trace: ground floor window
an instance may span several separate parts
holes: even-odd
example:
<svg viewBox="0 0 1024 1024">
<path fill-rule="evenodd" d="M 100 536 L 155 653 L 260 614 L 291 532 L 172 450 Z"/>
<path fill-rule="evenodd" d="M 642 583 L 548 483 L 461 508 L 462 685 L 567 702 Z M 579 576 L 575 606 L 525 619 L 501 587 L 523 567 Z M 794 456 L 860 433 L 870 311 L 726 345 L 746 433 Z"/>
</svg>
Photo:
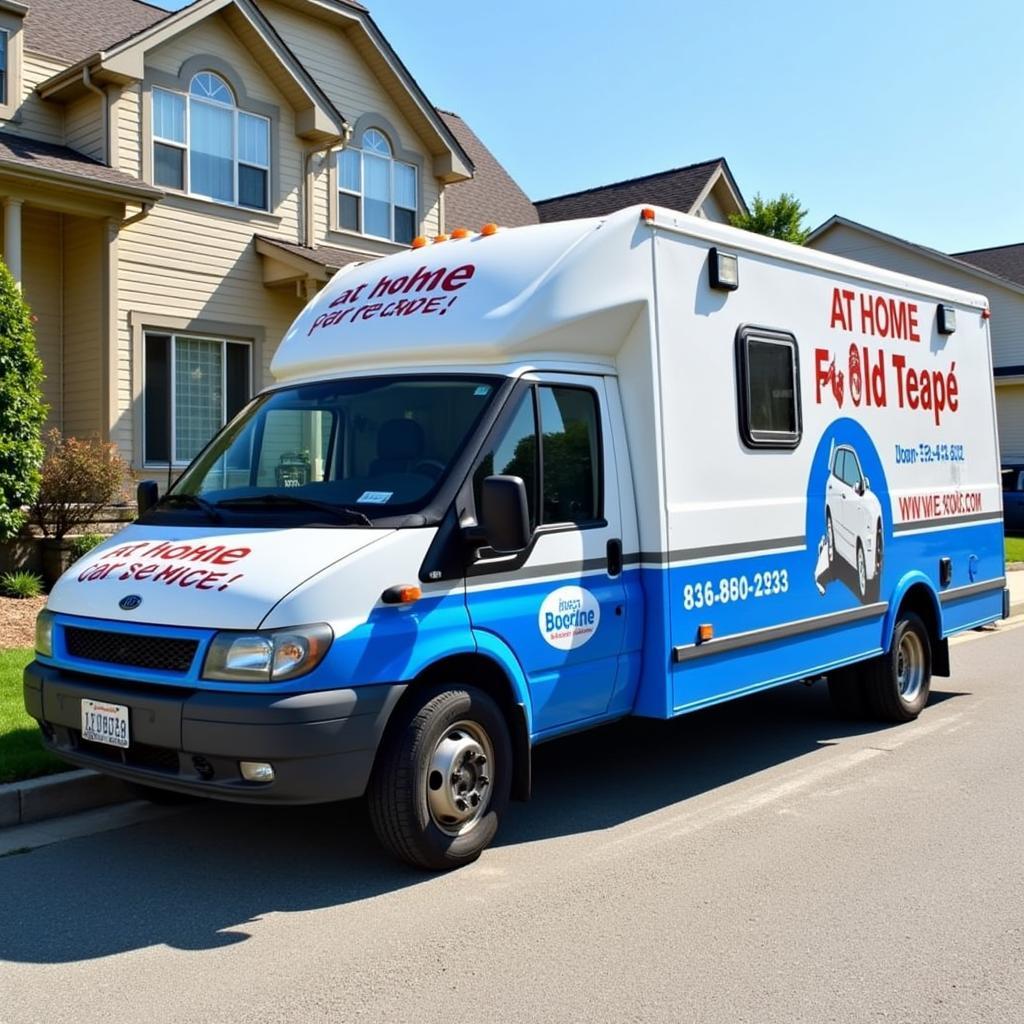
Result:
<svg viewBox="0 0 1024 1024">
<path fill-rule="evenodd" d="M 144 335 L 143 397 L 144 415 L 143 455 L 145 463 L 188 463 L 203 447 L 218 429 L 243 407 L 252 394 L 252 346 L 249 342 L 153 331 Z"/>
</svg>

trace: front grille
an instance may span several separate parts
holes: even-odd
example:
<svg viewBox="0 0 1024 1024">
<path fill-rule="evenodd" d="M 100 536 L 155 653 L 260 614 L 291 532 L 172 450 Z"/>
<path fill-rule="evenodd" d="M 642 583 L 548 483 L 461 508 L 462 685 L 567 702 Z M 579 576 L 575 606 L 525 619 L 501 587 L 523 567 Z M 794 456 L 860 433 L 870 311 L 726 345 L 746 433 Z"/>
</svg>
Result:
<svg viewBox="0 0 1024 1024">
<path fill-rule="evenodd" d="M 191 667 L 198 645 L 198 640 L 132 634 L 70 626 L 64 626 L 64 636 L 67 652 L 71 657 L 96 662 L 178 673 L 187 673 Z"/>
</svg>

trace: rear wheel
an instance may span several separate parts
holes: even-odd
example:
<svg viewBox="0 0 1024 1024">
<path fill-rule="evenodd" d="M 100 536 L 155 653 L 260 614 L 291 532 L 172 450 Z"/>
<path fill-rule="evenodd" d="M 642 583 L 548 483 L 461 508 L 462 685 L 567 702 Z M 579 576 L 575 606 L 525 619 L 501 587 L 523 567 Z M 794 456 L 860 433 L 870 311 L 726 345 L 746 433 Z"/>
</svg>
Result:
<svg viewBox="0 0 1024 1024">
<path fill-rule="evenodd" d="M 859 594 L 862 599 L 866 596 L 867 590 L 867 572 L 863 544 L 858 538 L 856 553 L 856 566 L 857 570 Z"/>
<path fill-rule="evenodd" d="M 486 693 L 471 686 L 427 690 L 405 708 L 388 733 L 367 792 L 372 825 L 382 844 L 396 856 L 418 867 L 444 871 L 474 861 L 493 839 L 509 799 L 511 779 L 511 743 L 505 719 L 495 702 Z"/>
<path fill-rule="evenodd" d="M 835 560 L 835 542 L 833 522 L 830 511 L 826 511 L 826 529 L 828 561 L 830 567 Z"/>
<path fill-rule="evenodd" d="M 875 716 L 885 721 L 904 722 L 915 719 L 926 705 L 930 694 L 931 672 L 931 645 L 928 631 L 920 617 L 907 611 L 897 621 L 889 651 L 867 663 L 865 675 L 865 692 L 869 706 Z"/>
</svg>

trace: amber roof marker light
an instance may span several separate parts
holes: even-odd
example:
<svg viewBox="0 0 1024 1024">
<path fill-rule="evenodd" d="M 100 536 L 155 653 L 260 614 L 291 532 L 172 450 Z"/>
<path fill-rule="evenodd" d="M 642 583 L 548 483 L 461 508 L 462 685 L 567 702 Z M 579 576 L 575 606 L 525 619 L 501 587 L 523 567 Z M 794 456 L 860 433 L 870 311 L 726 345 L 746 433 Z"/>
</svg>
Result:
<svg viewBox="0 0 1024 1024">
<path fill-rule="evenodd" d="M 424 236 L 417 236 L 411 241 L 411 249 L 418 249 L 426 246 L 429 244 L 429 240 Z"/>
<path fill-rule="evenodd" d="M 484 236 L 492 236 L 498 232 L 498 225 L 492 221 L 482 226 L 480 234 Z"/>
<path fill-rule="evenodd" d="M 643 207 L 640 214 L 642 220 L 648 223 L 653 223 L 655 219 L 655 210 L 650 207 Z"/>
<path fill-rule="evenodd" d="M 472 233 L 468 228 L 462 227 L 458 227 L 451 232 L 451 236 L 452 240 L 468 238 Z"/>
</svg>

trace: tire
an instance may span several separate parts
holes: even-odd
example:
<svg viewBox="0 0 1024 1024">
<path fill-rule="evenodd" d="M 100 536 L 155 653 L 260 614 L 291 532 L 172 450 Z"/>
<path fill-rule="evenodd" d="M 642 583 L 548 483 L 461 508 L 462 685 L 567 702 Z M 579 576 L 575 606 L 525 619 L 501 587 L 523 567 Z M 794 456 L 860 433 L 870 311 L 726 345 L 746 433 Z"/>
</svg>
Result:
<svg viewBox="0 0 1024 1024">
<path fill-rule="evenodd" d="M 830 511 L 826 510 L 826 530 L 828 557 L 829 566 L 831 567 L 835 558 L 835 544 L 834 529 Z"/>
<path fill-rule="evenodd" d="M 880 520 L 876 526 L 875 559 L 875 579 L 880 582 L 883 563 L 883 532 Z"/>
<path fill-rule="evenodd" d="M 368 790 L 368 804 L 373 827 L 382 845 L 398 858 L 425 870 L 449 870 L 475 861 L 493 839 L 509 801 L 512 773 L 512 750 L 507 723 L 496 703 L 484 692 L 471 686 L 429 688 L 397 712 L 401 716 L 389 726 Z"/>
<path fill-rule="evenodd" d="M 927 703 L 930 692 L 932 659 L 929 632 L 920 617 L 907 611 L 897 621 L 889 651 L 865 664 L 865 693 L 869 707 L 875 717 L 883 721 L 900 723 L 916 719 Z"/>
<path fill-rule="evenodd" d="M 862 600 L 867 596 L 867 577 L 866 560 L 863 545 L 858 537 L 856 551 L 856 566 L 858 582 L 858 589 L 859 595 Z"/>
<path fill-rule="evenodd" d="M 846 720 L 864 720 L 872 716 L 867 701 L 862 666 L 855 665 L 836 670 L 828 675 L 827 682 L 830 701 L 837 716 Z"/>
<path fill-rule="evenodd" d="M 188 794 L 133 782 L 127 782 L 126 784 L 137 799 L 145 800 L 153 804 L 163 806 L 181 806 L 195 802 L 201 798 Z"/>
</svg>

